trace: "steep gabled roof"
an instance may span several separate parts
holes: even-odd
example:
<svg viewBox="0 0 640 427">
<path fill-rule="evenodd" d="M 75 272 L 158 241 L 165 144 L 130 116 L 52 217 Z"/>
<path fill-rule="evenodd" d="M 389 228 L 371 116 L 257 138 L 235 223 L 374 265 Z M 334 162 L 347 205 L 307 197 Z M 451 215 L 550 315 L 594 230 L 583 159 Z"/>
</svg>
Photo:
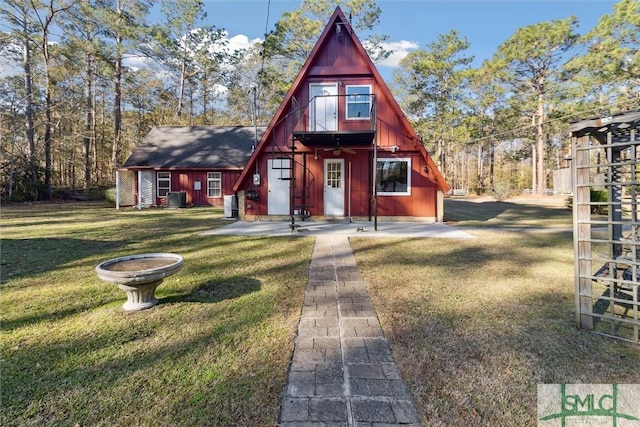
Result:
<svg viewBox="0 0 640 427">
<path fill-rule="evenodd" d="M 383 92 L 391 107 L 399 117 L 405 129 L 407 136 L 414 141 L 417 149 L 422 153 L 428 165 L 428 175 L 438 186 L 441 190 L 446 192 L 450 188 L 424 147 L 420 138 L 411 125 L 372 61 L 351 27 L 351 26 L 338 5 L 329 21 L 290 88 L 279 108 L 273 117 L 264 135 L 239 178 L 234 185 L 234 191 L 237 191 L 248 175 L 254 168 L 255 163 L 269 140 L 271 134 L 287 112 L 286 110 L 299 86 L 308 76 L 316 57 L 324 46 L 331 31 L 338 22 L 344 29 L 342 33 L 351 38 L 356 49 L 362 59 L 369 68 L 379 90 Z"/>
<path fill-rule="evenodd" d="M 190 126 L 160 126 L 154 127 L 134 151 L 121 168 L 126 169 L 154 168 L 169 169 L 232 169 L 241 170 L 249 159 L 258 139 L 264 134 L 266 127 Z"/>
</svg>

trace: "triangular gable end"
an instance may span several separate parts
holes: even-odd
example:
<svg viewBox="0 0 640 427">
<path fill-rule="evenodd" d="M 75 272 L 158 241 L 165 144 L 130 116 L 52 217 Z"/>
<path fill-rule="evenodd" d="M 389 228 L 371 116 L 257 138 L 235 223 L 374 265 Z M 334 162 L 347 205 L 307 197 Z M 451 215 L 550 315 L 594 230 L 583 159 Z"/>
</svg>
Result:
<svg viewBox="0 0 640 427">
<path fill-rule="evenodd" d="M 388 100 L 389 104 L 404 126 L 408 136 L 415 142 L 416 146 L 428 165 L 428 174 L 442 192 L 447 192 L 450 188 L 424 147 L 419 137 L 408 120 L 361 43 L 357 37 L 339 6 L 338 5 L 329 21 L 297 76 L 271 121 L 266 131 L 248 162 L 241 175 L 234 185 L 234 191 L 237 191 L 248 178 L 249 173 L 253 170 L 258 159 L 271 137 L 276 124 L 280 122 L 287 113 L 287 107 L 290 103 L 300 84 L 306 79 L 318 53 L 322 50 L 332 29 L 339 23 L 344 27 L 343 34 L 350 38 L 359 54 L 372 74 L 376 84 Z"/>
</svg>

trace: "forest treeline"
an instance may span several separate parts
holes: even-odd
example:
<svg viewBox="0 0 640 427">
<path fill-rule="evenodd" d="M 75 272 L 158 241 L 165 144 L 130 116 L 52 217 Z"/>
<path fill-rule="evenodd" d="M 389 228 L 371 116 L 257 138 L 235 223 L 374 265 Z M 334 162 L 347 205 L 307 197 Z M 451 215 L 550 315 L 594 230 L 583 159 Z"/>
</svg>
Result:
<svg viewBox="0 0 640 427">
<path fill-rule="evenodd" d="M 375 63 L 392 53 L 384 49 L 388 36 L 374 32 L 383 15 L 375 0 L 302 0 L 298 9 L 283 14 L 264 38 L 247 49 L 232 52 L 223 22 L 211 25 L 199 0 L 7 0 L 0 7 L 0 55 L 3 72 L 0 82 L 0 194 L 3 200 L 48 200 L 64 194 L 85 194 L 114 185 L 114 172 L 154 125 L 246 125 L 268 123 L 337 4 L 348 12 L 353 27 Z M 573 16 L 523 27 L 496 48 L 494 56 L 476 68 L 469 52 L 470 44 L 458 30 L 438 35 L 434 41 L 406 55 L 388 83 L 451 186 L 478 192 L 509 192 L 529 188 L 540 195 L 551 185 L 549 172 L 562 166 L 568 151 L 568 123 L 579 119 L 640 108 L 640 1 L 621 0 L 588 31 L 579 35 L 577 18 Z"/>
</svg>

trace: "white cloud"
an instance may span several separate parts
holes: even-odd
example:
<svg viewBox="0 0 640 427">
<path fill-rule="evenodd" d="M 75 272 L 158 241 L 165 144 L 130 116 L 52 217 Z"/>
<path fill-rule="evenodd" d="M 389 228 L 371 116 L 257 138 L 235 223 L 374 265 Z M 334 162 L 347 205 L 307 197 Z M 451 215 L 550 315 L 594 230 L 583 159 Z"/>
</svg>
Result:
<svg viewBox="0 0 640 427">
<path fill-rule="evenodd" d="M 126 55 L 123 60 L 124 65 L 129 68 L 135 71 L 142 69 L 153 68 L 154 64 L 150 58 L 144 56 L 138 55 Z"/>
<path fill-rule="evenodd" d="M 229 50 L 232 52 L 238 50 L 246 50 L 251 48 L 255 43 L 264 41 L 262 39 L 258 38 L 251 40 L 244 34 L 238 34 L 228 39 L 229 41 Z"/>
<path fill-rule="evenodd" d="M 222 85 L 217 83 L 213 85 L 212 90 L 215 95 L 219 96 L 226 97 L 229 91 L 229 89 Z"/>
<path fill-rule="evenodd" d="M 393 52 L 390 56 L 383 61 L 377 63 L 377 65 L 391 67 L 398 67 L 401 60 L 408 55 L 408 53 L 412 50 L 418 49 L 419 45 L 415 42 L 404 40 L 396 42 L 382 43 L 383 48 L 388 51 Z"/>
</svg>

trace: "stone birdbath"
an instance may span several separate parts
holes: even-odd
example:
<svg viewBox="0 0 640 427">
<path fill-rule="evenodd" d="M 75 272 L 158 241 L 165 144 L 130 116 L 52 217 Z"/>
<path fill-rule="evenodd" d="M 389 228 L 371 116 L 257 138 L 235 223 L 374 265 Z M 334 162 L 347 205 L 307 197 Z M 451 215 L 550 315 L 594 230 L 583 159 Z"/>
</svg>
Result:
<svg viewBox="0 0 640 427">
<path fill-rule="evenodd" d="M 123 304 L 123 309 L 127 311 L 133 311 L 144 310 L 155 305 L 159 302 L 155 297 L 155 289 L 162 283 L 163 279 L 177 272 L 182 268 L 184 260 L 181 255 L 170 253 L 147 253 L 120 257 L 105 261 L 96 266 L 95 270 L 99 278 L 105 281 L 115 283 L 127 294 L 127 302 Z"/>
</svg>

